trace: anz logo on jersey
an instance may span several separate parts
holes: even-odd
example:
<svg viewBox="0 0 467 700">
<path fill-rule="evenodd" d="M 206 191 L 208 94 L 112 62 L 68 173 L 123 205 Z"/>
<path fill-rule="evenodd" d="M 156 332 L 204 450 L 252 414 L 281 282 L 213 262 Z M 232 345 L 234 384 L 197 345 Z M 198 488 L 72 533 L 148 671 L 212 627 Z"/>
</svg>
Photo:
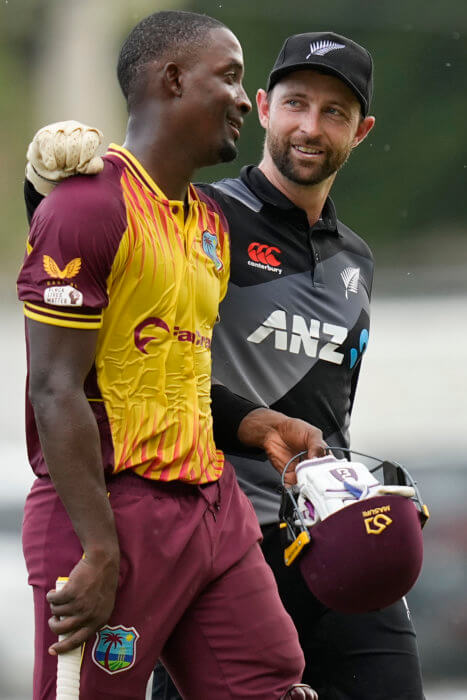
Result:
<svg viewBox="0 0 467 700">
<path fill-rule="evenodd" d="M 272 334 L 274 335 L 274 346 L 275 350 L 287 351 L 293 354 L 299 354 L 302 350 L 308 357 L 317 357 L 322 360 L 336 364 L 341 365 L 344 359 L 344 353 L 338 351 L 346 339 L 348 334 L 347 328 L 329 323 L 322 323 L 317 319 L 311 319 L 307 322 L 301 315 L 292 314 L 291 333 L 287 329 L 287 313 L 282 310 L 275 310 L 246 338 L 250 342 L 258 344 L 262 342 Z M 324 342 L 321 348 L 317 347 Z"/>
</svg>

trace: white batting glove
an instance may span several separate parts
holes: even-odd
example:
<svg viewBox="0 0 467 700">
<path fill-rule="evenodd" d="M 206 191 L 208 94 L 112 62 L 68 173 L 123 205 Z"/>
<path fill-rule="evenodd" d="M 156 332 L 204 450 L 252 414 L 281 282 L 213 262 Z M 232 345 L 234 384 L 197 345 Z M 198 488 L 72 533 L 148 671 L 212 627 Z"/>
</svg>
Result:
<svg viewBox="0 0 467 700">
<path fill-rule="evenodd" d="M 373 475 L 364 464 L 356 462 L 350 462 L 344 459 L 338 460 L 331 455 L 303 461 L 296 467 L 297 483 L 299 489 L 298 506 L 307 527 L 311 526 L 351 503 L 380 494 L 380 489 L 385 488 Z"/>
<path fill-rule="evenodd" d="M 103 135 L 101 131 L 73 120 L 69 120 L 48 125 L 40 129 L 35 135 L 27 150 L 26 178 L 31 182 L 37 191 L 45 196 L 50 193 L 56 184 L 71 175 L 82 174 L 92 175 L 101 172 L 104 166 L 102 158 L 95 155 L 98 148 L 102 141 Z"/>
</svg>

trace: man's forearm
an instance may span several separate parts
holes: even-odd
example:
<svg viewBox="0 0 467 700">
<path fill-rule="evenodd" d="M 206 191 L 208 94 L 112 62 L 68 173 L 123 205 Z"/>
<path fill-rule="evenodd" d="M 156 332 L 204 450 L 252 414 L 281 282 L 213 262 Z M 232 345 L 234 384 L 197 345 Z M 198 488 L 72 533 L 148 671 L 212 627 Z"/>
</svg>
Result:
<svg viewBox="0 0 467 700">
<path fill-rule="evenodd" d="M 286 418 L 284 414 L 265 407 L 258 407 L 247 414 L 240 423 L 238 429 L 237 436 L 241 443 L 247 446 L 264 449 L 264 443 L 267 435 L 271 430 L 275 430 Z"/>
<path fill-rule="evenodd" d="M 67 511 L 73 526 L 87 556 L 93 552 L 118 561 L 118 542 L 113 515 L 107 495 L 103 471 L 99 435 L 95 419 L 83 392 L 79 390 L 55 391 L 49 387 L 32 396 L 35 415 L 44 456 L 55 487 Z"/>
<path fill-rule="evenodd" d="M 49 651 L 53 655 L 71 650 L 89 639 L 109 618 L 113 610 L 118 582 L 120 552 L 113 513 L 108 500 L 101 459 L 99 434 L 95 420 L 83 391 L 65 383 L 59 390 L 54 390 L 54 381 L 44 383 L 40 391 L 30 392 L 43 452 L 54 485 L 67 511 L 74 529 L 83 547 L 83 558 L 75 564 L 71 572 L 62 572 L 70 577 L 67 583 L 60 591 L 48 591 L 47 597 L 52 615 L 49 621 L 49 627 L 54 634 L 68 636 L 50 646 Z"/>
<path fill-rule="evenodd" d="M 281 413 L 248 401 L 213 379 L 211 391 L 215 443 L 220 448 L 234 453 L 247 450 L 249 454 L 264 451 L 275 469 L 281 473 L 286 465 L 296 454 L 305 451 L 309 459 L 325 454 L 326 444 L 323 440 L 321 430 L 303 420 L 291 418 Z M 294 483 L 295 477 L 292 469 L 286 478 L 286 483 Z"/>
</svg>

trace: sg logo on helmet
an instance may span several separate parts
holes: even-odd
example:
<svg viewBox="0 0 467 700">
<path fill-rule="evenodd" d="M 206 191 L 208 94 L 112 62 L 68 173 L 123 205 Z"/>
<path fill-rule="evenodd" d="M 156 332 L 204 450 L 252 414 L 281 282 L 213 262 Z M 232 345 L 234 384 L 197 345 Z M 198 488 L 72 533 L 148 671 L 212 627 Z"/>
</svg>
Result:
<svg viewBox="0 0 467 700">
<path fill-rule="evenodd" d="M 364 518 L 365 526 L 367 534 L 371 534 L 378 535 L 382 533 L 393 521 L 389 516 L 383 513 L 381 513 L 371 517 Z"/>
</svg>

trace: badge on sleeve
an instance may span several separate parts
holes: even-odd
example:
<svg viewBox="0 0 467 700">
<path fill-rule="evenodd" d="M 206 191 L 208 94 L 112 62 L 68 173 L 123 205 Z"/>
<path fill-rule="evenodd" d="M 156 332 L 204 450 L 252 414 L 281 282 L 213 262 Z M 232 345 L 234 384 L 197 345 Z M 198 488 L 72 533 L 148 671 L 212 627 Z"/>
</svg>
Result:
<svg viewBox="0 0 467 700">
<path fill-rule="evenodd" d="M 44 302 L 48 304 L 59 306 L 83 306 L 83 294 L 75 288 L 69 285 L 65 286 L 58 286 L 48 287 L 44 292 Z"/>
<path fill-rule="evenodd" d="M 47 283 L 50 284 L 44 292 L 44 303 L 57 306 L 83 306 L 83 294 L 71 284 L 61 286 L 53 282 Z M 82 264 L 81 258 L 75 258 L 69 261 L 62 270 L 51 256 L 47 255 L 43 255 L 43 267 L 48 276 L 56 280 L 70 280 L 78 275 Z"/>
<path fill-rule="evenodd" d="M 79 272 L 81 268 L 81 258 L 75 258 L 68 262 L 63 270 L 61 270 L 53 258 L 47 255 L 43 255 L 43 263 L 44 269 L 50 277 L 61 279 L 70 279 L 76 276 Z"/>
</svg>

